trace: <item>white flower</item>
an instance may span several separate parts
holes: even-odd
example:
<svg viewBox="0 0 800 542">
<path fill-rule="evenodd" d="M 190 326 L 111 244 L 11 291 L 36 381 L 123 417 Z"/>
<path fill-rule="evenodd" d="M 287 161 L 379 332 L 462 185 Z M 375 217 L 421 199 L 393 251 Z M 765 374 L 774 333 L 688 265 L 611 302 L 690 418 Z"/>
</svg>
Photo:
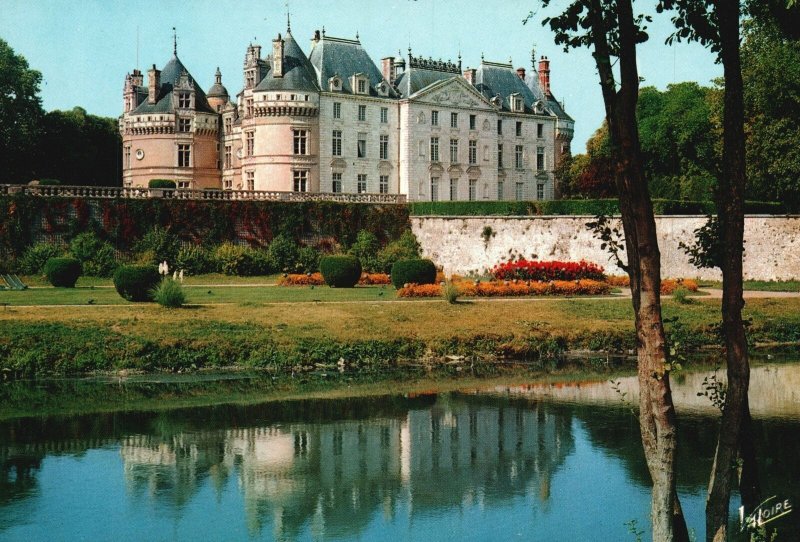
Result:
<svg viewBox="0 0 800 542">
<path fill-rule="evenodd" d="M 179 275 L 179 279 L 182 284 L 184 280 L 184 271 L 185 270 L 181 269 Z"/>
<path fill-rule="evenodd" d="M 173 273 L 173 278 L 172 276 L 173 281 L 176 281 L 178 277 L 178 272 L 176 269 Z"/>
</svg>

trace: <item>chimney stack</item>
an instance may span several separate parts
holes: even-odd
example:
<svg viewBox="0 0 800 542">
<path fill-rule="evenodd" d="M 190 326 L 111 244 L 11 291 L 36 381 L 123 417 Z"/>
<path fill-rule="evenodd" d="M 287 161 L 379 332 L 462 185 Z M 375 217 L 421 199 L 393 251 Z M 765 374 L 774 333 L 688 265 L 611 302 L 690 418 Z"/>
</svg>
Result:
<svg viewBox="0 0 800 542">
<path fill-rule="evenodd" d="M 539 79 L 539 85 L 546 98 L 550 95 L 550 61 L 546 56 L 542 56 L 539 62 L 539 67 L 538 71 Z"/>
<path fill-rule="evenodd" d="M 526 71 L 524 67 L 521 67 L 517 68 L 516 72 L 519 78 L 523 81 L 525 81 Z"/>
<path fill-rule="evenodd" d="M 390 85 L 394 85 L 395 75 L 395 57 L 384 57 L 381 62 L 381 69 L 383 77 Z"/>
<path fill-rule="evenodd" d="M 467 81 L 469 83 L 474 86 L 475 84 L 476 73 L 476 69 L 471 69 L 467 68 L 463 73 L 463 75 Z"/>
<path fill-rule="evenodd" d="M 284 74 L 284 41 L 279 33 L 277 39 L 273 40 L 272 68 L 273 72 L 273 77 L 282 78 Z"/>
<path fill-rule="evenodd" d="M 148 72 L 148 103 L 152 105 L 157 103 L 158 95 L 160 91 L 161 82 L 160 81 L 160 75 L 161 73 L 154 64 Z"/>
</svg>

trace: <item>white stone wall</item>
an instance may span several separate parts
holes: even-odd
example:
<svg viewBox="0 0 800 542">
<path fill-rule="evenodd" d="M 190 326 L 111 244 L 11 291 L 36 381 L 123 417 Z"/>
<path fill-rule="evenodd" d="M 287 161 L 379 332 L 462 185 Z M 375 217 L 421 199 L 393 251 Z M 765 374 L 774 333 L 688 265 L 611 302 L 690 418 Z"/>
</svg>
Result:
<svg viewBox="0 0 800 542">
<path fill-rule="evenodd" d="M 608 253 L 600 248 L 600 243 L 584 225 L 594 217 L 586 216 L 560 216 L 556 217 L 411 217 L 412 229 L 421 244 L 424 256 L 430 258 L 448 274 L 482 273 L 496 264 L 520 256 L 530 259 L 576 261 L 583 259 L 604 266 L 608 274 L 621 275 L 625 273 L 610 262 Z M 785 217 L 753 215 L 745 218 L 745 239 L 744 278 L 754 280 L 783 280 L 800 279 L 800 216 Z M 690 264 L 686 255 L 679 247 L 679 242 L 690 243 L 694 241 L 694 230 L 703 225 L 707 218 L 700 216 L 661 216 L 656 218 L 662 262 L 662 276 L 672 278 L 697 278 L 720 280 L 721 275 L 718 269 L 698 269 Z M 486 227 L 491 228 L 492 234 L 487 243 L 482 235 Z"/>
</svg>

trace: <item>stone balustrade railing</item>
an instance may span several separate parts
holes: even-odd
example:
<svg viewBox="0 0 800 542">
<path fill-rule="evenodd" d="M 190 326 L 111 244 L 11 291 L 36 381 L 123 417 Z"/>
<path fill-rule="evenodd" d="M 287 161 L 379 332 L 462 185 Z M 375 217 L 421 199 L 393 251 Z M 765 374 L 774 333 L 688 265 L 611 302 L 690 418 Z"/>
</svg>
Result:
<svg viewBox="0 0 800 542">
<path fill-rule="evenodd" d="M 197 190 L 181 189 L 169 189 L 134 187 L 51 186 L 37 185 L 0 185 L 0 196 L 5 196 L 18 194 L 43 197 L 106 199 L 120 198 L 133 199 L 157 198 L 183 200 L 246 201 L 288 201 L 292 202 L 315 201 L 329 201 L 359 203 L 401 204 L 406 202 L 406 195 L 365 193 L 360 194 L 344 193 L 321 193 L 299 192 L 226 190 L 201 189 Z"/>
</svg>

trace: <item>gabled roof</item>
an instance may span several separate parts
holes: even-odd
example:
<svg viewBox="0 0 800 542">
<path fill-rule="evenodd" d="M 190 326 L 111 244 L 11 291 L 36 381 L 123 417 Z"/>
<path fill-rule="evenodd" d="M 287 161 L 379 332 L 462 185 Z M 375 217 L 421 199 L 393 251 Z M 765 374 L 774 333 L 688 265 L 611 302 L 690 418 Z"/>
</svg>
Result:
<svg viewBox="0 0 800 542">
<path fill-rule="evenodd" d="M 330 91 L 330 78 L 337 74 L 342 80 L 342 92 L 352 94 L 353 90 L 351 84 L 350 77 L 355 74 L 362 74 L 369 79 L 369 95 L 378 96 L 375 87 L 384 81 L 382 74 L 371 58 L 358 41 L 324 36 L 319 39 L 314 45 L 310 55 L 310 60 L 316 72 L 319 87 L 323 90 Z M 389 97 L 397 98 L 397 93 L 387 83 Z"/>
<path fill-rule="evenodd" d="M 175 54 L 163 68 L 160 75 L 160 88 L 158 94 L 156 104 L 149 104 L 146 98 L 137 108 L 132 111 L 133 114 L 162 113 L 175 113 L 175 104 L 173 104 L 173 89 L 183 73 L 186 73 L 190 81 L 194 83 L 195 91 L 195 107 L 197 111 L 203 112 L 214 113 L 214 111 L 207 102 L 206 96 L 199 84 L 197 84 L 191 75 Z"/>
<path fill-rule="evenodd" d="M 449 77 L 438 80 L 417 92 L 411 96 L 414 100 L 419 100 L 431 94 L 434 94 L 434 100 L 437 101 L 435 95 L 439 90 L 455 86 L 463 89 L 466 94 L 471 95 L 481 104 L 488 108 L 495 107 L 480 92 L 464 78 L 459 75 L 449 74 Z"/>
<path fill-rule="evenodd" d="M 441 71 L 412 67 L 400 75 L 395 83 L 402 98 L 407 98 L 442 80 L 447 80 L 460 76 L 455 74 Z"/>
<path fill-rule="evenodd" d="M 541 101 L 546 108 L 546 103 L 534 94 L 527 84 L 518 76 L 511 64 L 504 64 L 482 61 L 476 71 L 475 80 L 475 87 L 489 100 L 496 96 L 501 96 L 501 108 L 506 111 L 512 110 L 509 98 L 512 94 L 519 94 L 523 99 L 525 113 L 534 113 L 534 107 L 537 101 Z"/>
<path fill-rule="evenodd" d="M 284 39 L 284 54 L 283 77 L 274 77 L 274 70 L 270 69 L 254 90 L 259 91 L 288 90 L 314 92 L 319 91 L 314 68 L 293 37 L 290 31 L 286 32 Z"/>
</svg>

